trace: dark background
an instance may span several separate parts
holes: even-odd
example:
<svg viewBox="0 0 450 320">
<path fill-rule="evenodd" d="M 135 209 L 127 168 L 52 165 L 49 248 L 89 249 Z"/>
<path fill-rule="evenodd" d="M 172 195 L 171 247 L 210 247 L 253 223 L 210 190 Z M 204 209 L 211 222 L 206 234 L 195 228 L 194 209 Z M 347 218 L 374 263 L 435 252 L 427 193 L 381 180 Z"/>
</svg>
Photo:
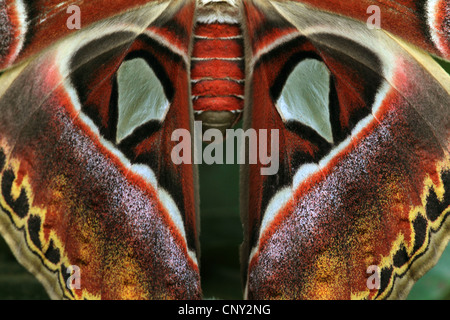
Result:
<svg viewBox="0 0 450 320">
<path fill-rule="evenodd" d="M 242 299 L 239 259 L 239 247 L 242 241 L 242 227 L 239 214 L 239 165 L 200 165 L 201 231 L 200 235 L 201 247 L 201 272 L 203 293 L 206 299 Z M 48 299 L 48 295 L 38 281 L 21 266 L 16 261 L 3 239 L 0 236 L 0 299 Z M 444 253 L 437 265 L 416 283 L 407 299 L 431 299 L 450 300 L 450 245 Z M 442 63 L 445 69 L 450 73 L 450 63 Z"/>
</svg>

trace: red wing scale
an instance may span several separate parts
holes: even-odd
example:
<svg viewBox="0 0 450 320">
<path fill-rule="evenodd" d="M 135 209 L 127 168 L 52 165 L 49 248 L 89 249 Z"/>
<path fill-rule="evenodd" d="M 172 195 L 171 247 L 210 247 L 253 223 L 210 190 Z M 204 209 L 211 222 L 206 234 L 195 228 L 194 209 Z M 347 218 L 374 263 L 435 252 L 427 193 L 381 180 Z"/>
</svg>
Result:
<svg viewBox="0 0 450 320">
<path fill-rule="evenodd" d="M 199 299 L 201 295 L 198 259 L 195 167 L 188 165 L 175 165 L 171 160 L 171 151 L 175 143 L 171 141 L 172 132 L 179 127 L 190 131 L 193 114 L 190 98 L 188 57 L 195 6 L 194 1 L 116 1 L 114 5 L 100 1 L 86 1 L 81 6 L 82 19 L 87 26 L 76 32 L 66 32 L 67 4 L 54 1 L 55 5 L 43 7 L 42 1 L 7 1 L 6 5 L 11 23 L 21 22 L 25 26 L 11 29 L 11 35 L 24 31 L 24 41 L 2 51 L 4 65 L 12 67 L 0 78 L 0 230 L 20 262 L 41 281 L 52 298 L 87 299 Z M 79 268 L 80 284 L 78 288 L 69 281 L 75 267 Z M 16 12 L 33 12 L 32 21 L 12 16 Z M 25 61 L 21 64 L 11 66 L 11 61 Z"/>
<path fill-rule="evenodd" d="M 356 18 L 364 16 L 362 1 L 356 5 L 332 1 L 267 1 L 244 1 L 244 9 L 248 62 L 246 104 L 244 110 L 244 127 L 258 129 L 279 129 L 279 173 L 264 176 L 260 174 L 261 164 L 249 165 L 243 175 L 242 185 L 248 187 L 242 196 L 242 212 L 245 225 L 245 237 L 242 254 L 246 299 L 378 299 L 406 297 L 413 283 L 434 265 L 449 240 L 450 216 L 450 116 L 450 77 L 428 56 L 399 38 L 410 40 L 426 49 L 448 58 L 448 43 L 442 42 L 432 51 L 432 43 L 411 33 L 394 35 L 382 29 L 370 30 L 365 23 L 331 13 L 345 14 Z M 395 32 L 391 12 L 385 17 L 381 16 L 382 27 Z M 412 12 L 406 20 L 420 21 Z"/>
</svg>

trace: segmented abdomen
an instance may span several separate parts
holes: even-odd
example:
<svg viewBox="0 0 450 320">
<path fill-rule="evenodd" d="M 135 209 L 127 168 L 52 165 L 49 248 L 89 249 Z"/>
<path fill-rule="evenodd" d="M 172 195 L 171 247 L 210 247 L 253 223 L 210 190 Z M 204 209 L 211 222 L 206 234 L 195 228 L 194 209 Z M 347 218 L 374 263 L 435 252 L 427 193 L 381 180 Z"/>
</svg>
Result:
<svg viewBox="0 0 450 320">
<path fill-rule="evenodd" d="M 198 115 L 206 111 L 227 111 L 233 113 L 233 119 L 235 120 L 243 109 L 245 69 L 242 31 L 239 24 L 217 23 L 206 23 L 198 22 L 194 32 L 194 41 L 191 65 L 191 75 L 192 95 L 194 112 Z"/>
</svg>

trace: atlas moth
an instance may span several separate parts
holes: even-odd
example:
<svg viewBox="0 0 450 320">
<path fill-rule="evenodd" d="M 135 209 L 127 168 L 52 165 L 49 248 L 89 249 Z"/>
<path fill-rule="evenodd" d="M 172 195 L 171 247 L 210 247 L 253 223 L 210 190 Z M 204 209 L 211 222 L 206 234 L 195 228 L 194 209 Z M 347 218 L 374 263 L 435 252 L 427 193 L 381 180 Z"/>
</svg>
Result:
<svg viewBox="0 0 450 320">
<path fill-rule="evenodd" d="M 200 271 L 198 175 L 196 164 L 174 164 L 169 155 L 177 143 L 170 138 L 177 128 L 192 132 L 194 120 L 202 121 L 204 129 L 215 128 L 224 131 L 242 118 L 244 130 L 278 130 L 279 168 L 274 175 L 261 175 L 261 163 L 242 165 L 240 203 L 244 237 L 241 253 L 243 299 L 381 299 L 406 297 L 413 283 L 434 265 L 449 241 L 450 169 L 450 85 L 449 76 L 428 54 L 450 60 L 449 4 L 448 0 L 360 1 L 313 0 L 293 1 L 259 0 L 114 1 L 4 0 L 0 2 L 0 231 L 19 261 L 38 278 L 52 298 L 85 299 L 202 299 Z M 80 7 L 80 28 L 67 28 L 69 6 Z M 370 28 L 368 8 L 374 5 L 380 10 L 380 28 Z M 68 283 L 72 266 L 78 266 L 81 280 L 75 288 Z M 379 269 L 379 285 L 370 287 L 366 270 Z"/>
</svg>

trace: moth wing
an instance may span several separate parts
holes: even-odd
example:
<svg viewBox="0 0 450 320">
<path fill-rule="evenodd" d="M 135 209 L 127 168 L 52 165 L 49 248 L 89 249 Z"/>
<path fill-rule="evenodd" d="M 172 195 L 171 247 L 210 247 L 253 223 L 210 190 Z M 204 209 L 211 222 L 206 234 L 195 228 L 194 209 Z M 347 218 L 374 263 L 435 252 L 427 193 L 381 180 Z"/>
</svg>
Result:
<svg viewBox="0 0 450 320">
<path fill-rule="evenodd" d="M 269 165 L 247 165 L 242 175 L 242 210 L 245 232 L 242 256 L 246 298 L 321 299 L 378 299 L 406 297 L 413 283 L 435 264 L 448 242 L 450 235 L 450 160 L 449 156 L 450 134 L 450 76 L 424 52 L 385 30 L 369 29 L 365 23 L 331 12 L 333 1 L 301 1 L 317 7 L 294 1 L 246 1 L 243 8 L 247 41 L 248 87 L 244 117 L 244 128 L 275 130 L 266 151 L 275 153 L 272 158 L 277 173 L 262 175 Z M 278 150 L 272 146 L 279 147 L 279 166 L 275 162 Z"/>
<path fill-rule="evenodd" d="M 374 3 L 368 0 L 340 2 L 333 0 L 326 0 L 322 1 L 312 0 L 295 0 L 286 2 L 307 6 L 313 9 L 326 11 L 345 16 L 359 21 L 366 24 L 368 28 L 381 28 L 389 32 L 422 49 L 448 60 L 450 57 L 450 27 L 449 22 L 450 17 L 448 13 L 450 9 L 450 3 L 445 0 L 405 1 L 400 3 L 395 1 L 387 1 Z M 283 3 L 280 1 L 269 1 L 275 3 Z"/>
<path fill-rule="evenodd" d="M 114 4 L 99 1 L 86 1 L 80 5 L 83 25 L 80 30 L 70 31 L 58 29 L 70 1 L 45 7 L 36 2 L 27 12 L 39 12 L 27 20 L 35 35 L 44 35 L 41 43 L 33 35 L 14 56 L 3 54 L 3 64 L 9 68 L 0 76 L 0 231 L 19 261 L 41 281 L 52 298 L 86 299 L 196 299 L 201 297 L 197 250 L 197 192 L 195 167 L 188 164 L 175 165 L 170 152 L 178 142 L 171 140 L 175 128 L 190 132 L 193 112 L 190 104 L 188 53 L 195 6 L 194 1 L 131 1 Z M 33 5 L 19 1 L 8 1 L 8 10 L 18 5 Z"/>
</svg>

